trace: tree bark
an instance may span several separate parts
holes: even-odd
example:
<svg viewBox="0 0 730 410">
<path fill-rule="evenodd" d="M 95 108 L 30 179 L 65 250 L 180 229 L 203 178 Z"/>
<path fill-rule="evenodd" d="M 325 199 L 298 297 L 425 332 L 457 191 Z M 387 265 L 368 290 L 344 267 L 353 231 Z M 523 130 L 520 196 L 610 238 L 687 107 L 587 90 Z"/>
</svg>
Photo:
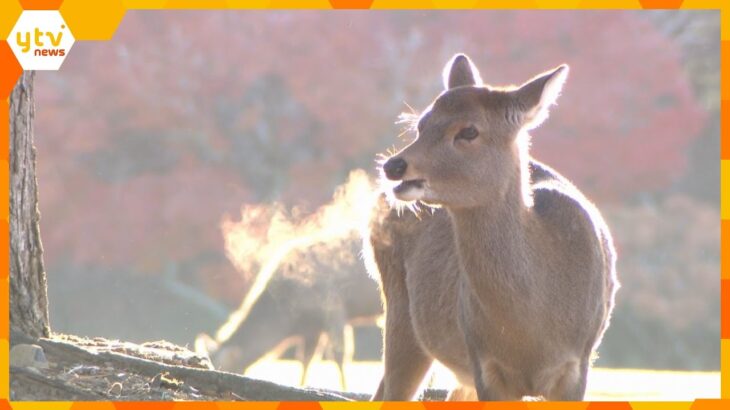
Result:
<svg viewBox="0 0 730 410">
<path fill-rule="evenodd" d="M 33 337 L 48 337 L 50 333 L 48 307 L 46 275 L 42 257 L 43 253 L 39 227 L 40 214 L 38 208 L 38 195 L 36 175 L 36 153 L 33 143 L 34 100 L 33 93 L 34 72 L 25 71 L 14 88 L 10 97 L 10 214 L 9 222 L 10 234 L 10 322 L 11 330 L 23 333 Z"/>
</svg>

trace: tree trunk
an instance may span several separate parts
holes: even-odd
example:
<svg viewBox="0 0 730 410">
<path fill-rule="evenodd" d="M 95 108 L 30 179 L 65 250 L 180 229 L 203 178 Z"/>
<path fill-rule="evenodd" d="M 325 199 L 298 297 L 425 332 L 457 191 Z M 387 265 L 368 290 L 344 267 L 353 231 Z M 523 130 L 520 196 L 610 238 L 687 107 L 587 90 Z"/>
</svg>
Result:
<svg viewBox="0 0 730 410">
<path fill-rule="evenodd" d="M 10 232 L 10 322 L 11 330 L 23 333 L 33 337 L 48 337 L 50 332 L 49 323 L 46 276 L 42 256 L 43 251 L 41 242 L 39 226 L 38 194 L 35 168 L 36 162 L 36 153 L 33 144 L 34 99 L 33 94 L 34 72 L 25 71 L 14 88 L 10 97 L 10 214 L 9 222 Z"/>
</svg>

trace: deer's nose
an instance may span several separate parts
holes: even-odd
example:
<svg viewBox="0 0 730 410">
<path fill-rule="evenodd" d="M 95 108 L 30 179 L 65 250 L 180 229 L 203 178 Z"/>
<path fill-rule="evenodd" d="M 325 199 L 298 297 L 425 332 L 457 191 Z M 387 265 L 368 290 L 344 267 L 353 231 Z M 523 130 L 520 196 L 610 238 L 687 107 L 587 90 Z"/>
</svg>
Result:
<svg viewBox="0 0 730 410">
<path fill-rule="evenodd" d="M 407 162 L 403 159 L 399 157 L 390 158 L 383 166 L 384 172 L 387 178 L 391 180 L 401 180 L 407 168 Z"/>
</svg>

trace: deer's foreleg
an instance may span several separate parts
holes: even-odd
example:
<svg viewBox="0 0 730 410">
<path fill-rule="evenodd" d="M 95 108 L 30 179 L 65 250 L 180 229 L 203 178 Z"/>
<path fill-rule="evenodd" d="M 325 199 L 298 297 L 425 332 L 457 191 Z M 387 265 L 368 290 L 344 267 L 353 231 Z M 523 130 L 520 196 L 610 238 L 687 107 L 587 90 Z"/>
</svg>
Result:
<svg viewBox="0 0 730 410">
<path fill-rule="evenodd" d="M 386 319 L 384 342 L 384 360 L 385 370 L 383 382 L 383 400 L 390 401 L 404 401 L 412 399 L 434 360 L 427 355 L 420 345 L 414 333 L 408 308 L 408 299 L 406 294 L 397 299 L 387 298 Z"/>
</svg>

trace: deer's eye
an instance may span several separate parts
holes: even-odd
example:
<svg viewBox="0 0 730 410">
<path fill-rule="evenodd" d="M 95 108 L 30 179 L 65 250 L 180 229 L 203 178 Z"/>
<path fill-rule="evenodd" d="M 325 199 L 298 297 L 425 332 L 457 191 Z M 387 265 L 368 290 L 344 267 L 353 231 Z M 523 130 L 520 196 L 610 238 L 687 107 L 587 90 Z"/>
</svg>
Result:
<svg viewBox="0 0 730 410">
<path fill-rule="evenodd" d="M 457 133 L 455 137 L 455 141 L 458 140 L 462 140 L 471 141 L 475 139 L 479 134 L 478 130 L 473 126 L 470 126 L 463 128 Z"/>
</svg>

